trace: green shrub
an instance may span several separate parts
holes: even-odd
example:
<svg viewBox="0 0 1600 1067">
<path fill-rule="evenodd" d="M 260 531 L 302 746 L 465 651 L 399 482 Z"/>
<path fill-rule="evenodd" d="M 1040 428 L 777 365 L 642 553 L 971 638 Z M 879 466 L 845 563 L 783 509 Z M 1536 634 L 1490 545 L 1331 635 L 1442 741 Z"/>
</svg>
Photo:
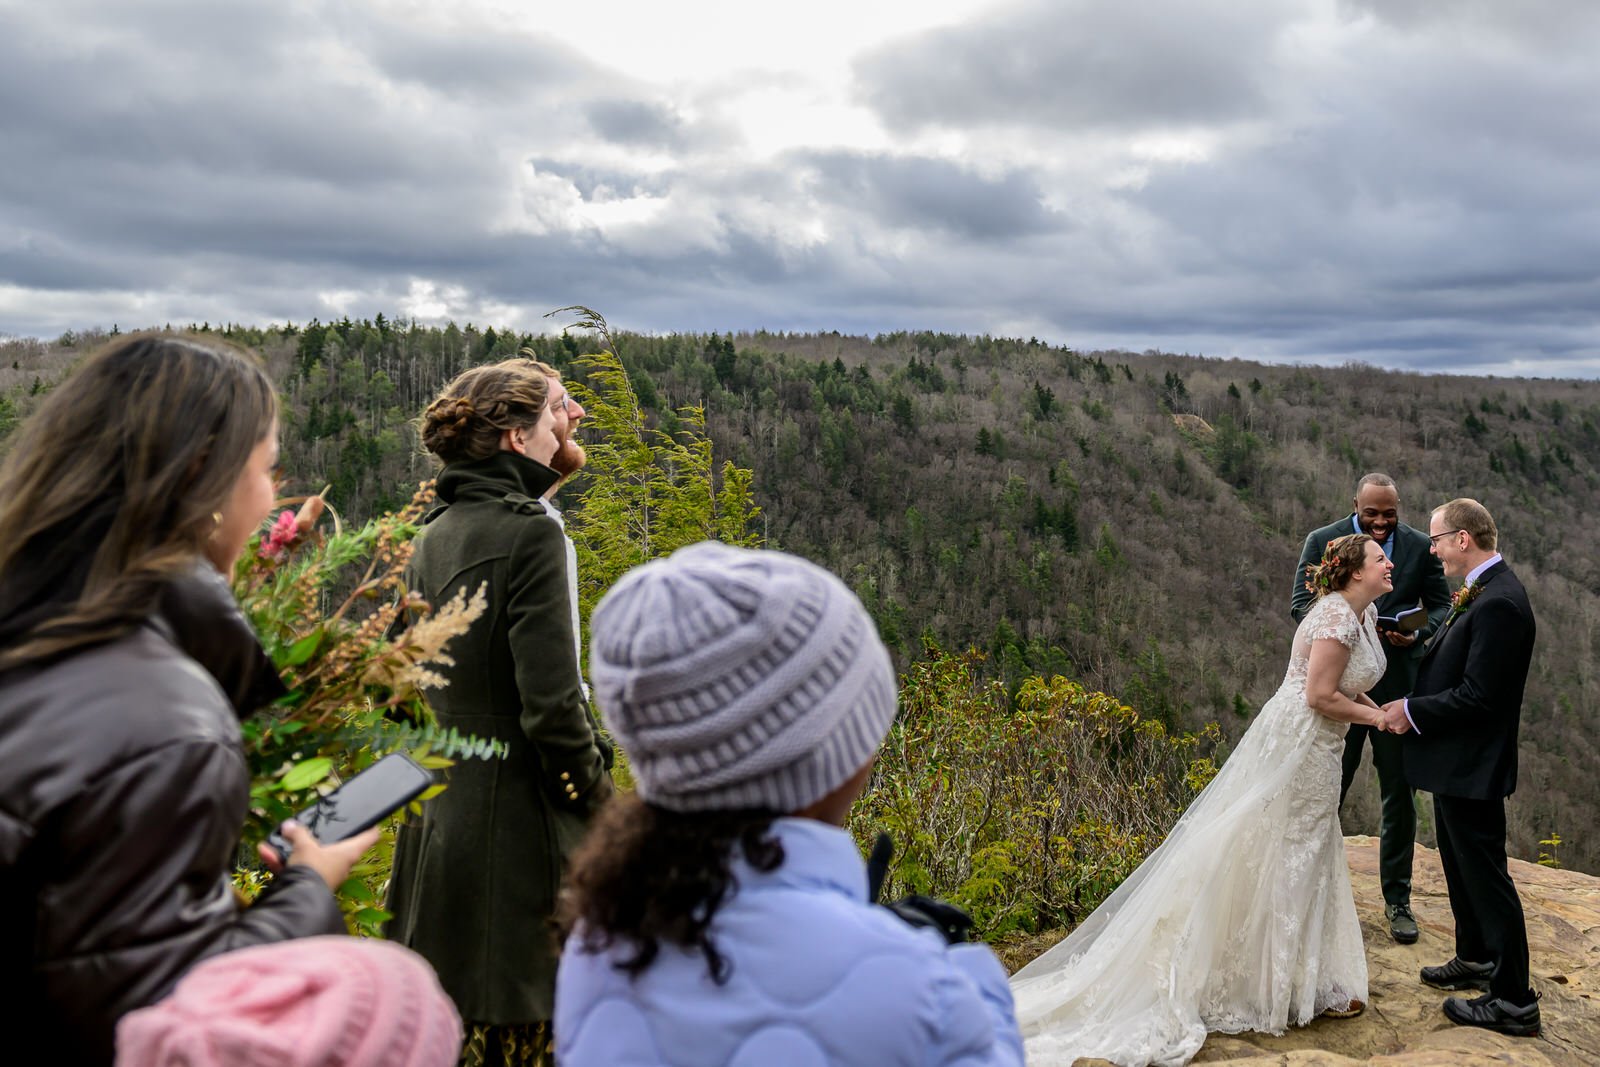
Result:
<svg viewBox="0 0 1600 1067">
<path fill-rule="evenodd" d="M 1214 724 L 1198 735 L 1176 735 L 1113 698 L 1060 677 L 1027 679 L 1011 702 L 1002 683 L 979 678 L 980 653 L 950 654 L 929 643 L 924 657 L 902 679 L 901 712 L 879 756 L 871 787 L 852 814 L 851 829 L 866 848 L 880 829 L 894 837 L 898 851 L 884 888 L 885 900 L 913 892 L 945 897 L 971 912 L 984 939 L 1075 924 L 1090 913 L 1160 842 L 1187 804 L 1217 772 L 1209 753 L 1221 736 Z"/>
</svg>

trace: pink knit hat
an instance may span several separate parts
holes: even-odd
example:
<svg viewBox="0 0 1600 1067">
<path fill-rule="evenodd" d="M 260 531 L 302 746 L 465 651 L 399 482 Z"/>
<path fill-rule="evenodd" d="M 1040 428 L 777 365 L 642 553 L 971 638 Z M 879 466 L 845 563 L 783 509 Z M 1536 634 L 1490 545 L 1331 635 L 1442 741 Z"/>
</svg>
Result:
<svg viewBox="0 0 1600 1067">
<path fill-rule="evenodd" d="M 333 936 L 299 939 L 225 953 L 205 961 L 186 974 L 167 998 L 123 1017 L 116 1030 L 118 1067 L 391 1067 L 447 1067 L 456 1061 L 462 1038 L 460 1019 L 427 962 L 406 948 L 385 941 Z"/>
</svg>

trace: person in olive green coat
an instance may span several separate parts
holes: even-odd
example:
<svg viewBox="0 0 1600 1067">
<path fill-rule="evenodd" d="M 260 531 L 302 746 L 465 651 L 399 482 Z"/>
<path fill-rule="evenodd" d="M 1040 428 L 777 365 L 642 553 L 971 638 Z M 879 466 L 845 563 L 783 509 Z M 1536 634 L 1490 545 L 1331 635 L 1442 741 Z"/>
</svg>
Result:
<svg viewBox="0 0 1600 1067">
<path fill-rule="evenodd" d="M 438 477 L 439 505 L 424 519 L 407 572 L 411 590 L 433 605 L 486 586 L 488 611 L 449 646 L 455 665 L 443 671 L 449 685 L 427 693 L 440 725 L 506 743 L 505 759 L 462 760 L 448 771 L 448 788 L 400 831 L 389 898 L 389 936 L 429 959 L 467 1024 L 471 1062 L 532 1062 L 548 1053 L 545 1025 L 552 1015 L 557 952 L 550 923 L 566 858 L 576 847 L 594 810 L 611 794 L 609 745 L 599 736 L 585 700 L 575 651 L 565 533 L 539 499 L 560 477 L 548 464 L 559 445 L 547 378 L 521 360 L 472 368 L 450 383 L 422 417 L 423 446 L 446 462 Z"/>
</svg>

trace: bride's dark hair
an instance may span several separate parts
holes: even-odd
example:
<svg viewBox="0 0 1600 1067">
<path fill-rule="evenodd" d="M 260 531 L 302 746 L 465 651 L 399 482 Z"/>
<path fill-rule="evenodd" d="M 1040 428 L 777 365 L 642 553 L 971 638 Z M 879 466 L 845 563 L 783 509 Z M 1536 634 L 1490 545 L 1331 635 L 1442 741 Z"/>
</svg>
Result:
<svg viewBox="0 0 1600 1067">
<path fill-rule="evenodd" d="M 1349 583 L 1355 572 L 1361 569 L 1365 562 L 1366 544 L 1374 540 L 1370 535 L 1363 533 L 1340 536 L 1329 543 L 1320 562 L 1306 565 L 1306 588 L 1319 598 L 1332 592 L 1344 589 Z"/>
</svg>

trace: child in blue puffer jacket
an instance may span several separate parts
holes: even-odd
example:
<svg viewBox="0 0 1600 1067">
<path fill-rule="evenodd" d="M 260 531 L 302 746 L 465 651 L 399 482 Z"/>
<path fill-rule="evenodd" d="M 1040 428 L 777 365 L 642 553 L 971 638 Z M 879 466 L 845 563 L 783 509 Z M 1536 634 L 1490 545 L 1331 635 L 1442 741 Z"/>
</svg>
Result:
<svg viewBox="0 0 1600 1067">
<path fill-rule="evenodd" d="M 597 705 L 631 762 L 638 791 L 603 810 L 573 861 L 562 909 L 567 941 L 558 972 L 554 1021 L 557 1059 L 564 1067 L 844 1065 L 1022 1065 L 1023 1053 L 1006 974 L 987 946 L 959 943 L 868 902 L 866 867 L 843 822 L 865 783 L 896 710 L 895 677 L 887 654 L 864 608 L 838 578 L 797 557 L 706 542 L 630 571 L 597 606 L 592 621 L 591 672 Z"/>
</svg>

